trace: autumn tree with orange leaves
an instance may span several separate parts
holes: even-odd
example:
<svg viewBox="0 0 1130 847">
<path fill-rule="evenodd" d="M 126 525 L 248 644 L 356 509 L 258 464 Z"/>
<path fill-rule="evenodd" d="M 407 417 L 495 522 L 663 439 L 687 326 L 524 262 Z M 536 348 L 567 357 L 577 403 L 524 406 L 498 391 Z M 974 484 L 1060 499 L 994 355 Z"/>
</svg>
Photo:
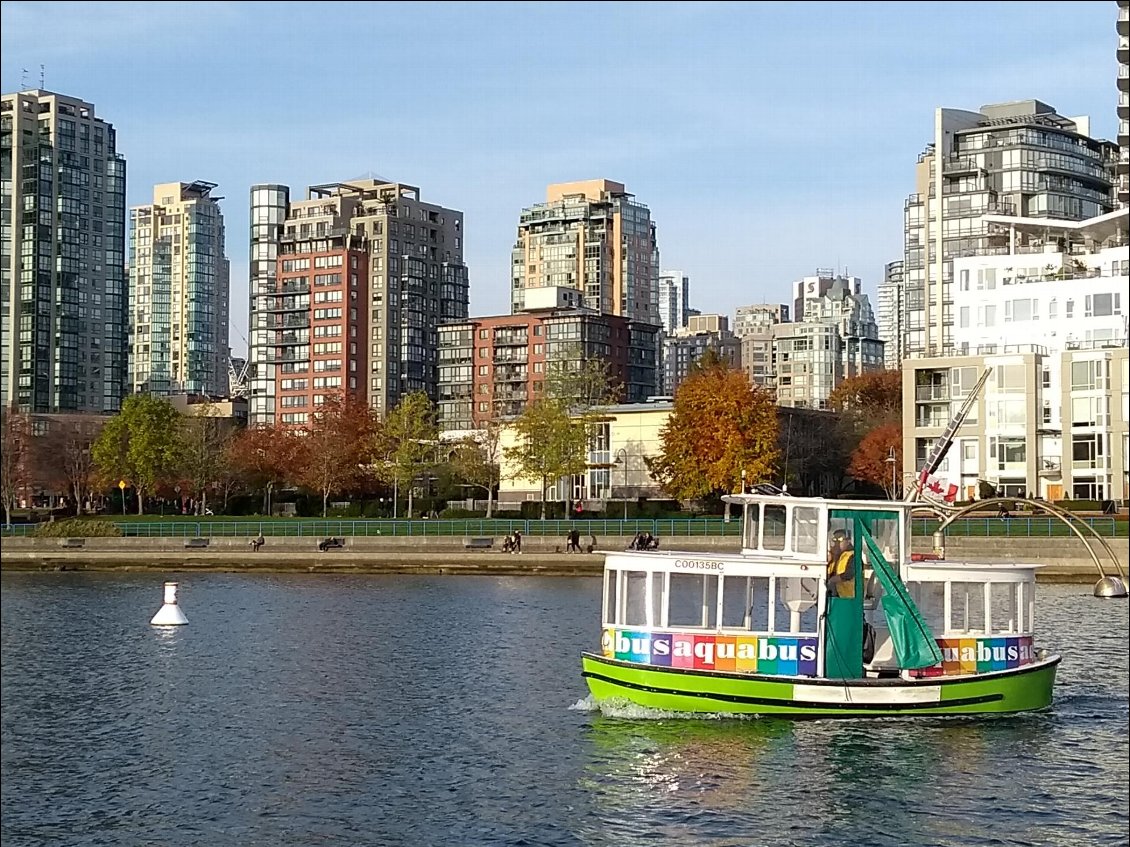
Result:
<svg viewBox="0 0 1130 847">
<path fill-rule="evenodd" d="M 863 374 L 847 379 L 833 390 L 828 399 L 829 407 L 840 414 L 840 428 L 844 439 L 849 445 L 854 444 L 848 471 L 853 478 L 881 487 L 893 500 L 900 486 L 902 467 L 901 461 L 902 373 L 896 370 L 883 370 Z M 892 484 L 892 463 L 888 461 L 891 447 L 895 448 L 894 479 Z"/>
<path fill-rule="evenodd" d="M 751 384 L 746 373 L 713 359 L 702 363 L 676 388 L 673 411 L 660 433 L 660 453 L 647 463 L 652 474 L 671 496 L 680 499 L 696 499 L 739 490 L 743 469 L 749 485 L 774 478 L 778 459 L 778 422 L 773 398 L 767 391 Z"/>
<path fill-rule="evenodd" d="M 295 443 L 296 470 L 295 480 L 304 487 L 321 495 L 323 507 L 322 518 L 327 517 L 329 497 L 361 484 L 370 464 L 369 449 L 375 425 L 373 413 L 366 404 L 348 396 L 333 394 L 326 396 L 322 405 L 316 408 Z"/>
<path fill-rule="evenodd" d="M 889 423 L 880 426 L 870 431 L 863 439 L 853 453 L 848 470 L 853 478 L 868 482 L 883 489 L 890 499 L 895 499 L 899 495 L 902 463 L 902 432 L 900 424 Z M 889 461 L 893 451 L 894 462 Z"/>
<path fill-rule="evenodd" d="M 252 426 L 238 433 L 227 448 L 226 459 L 251 490 L 262 489 L 263 493 L 262 513 L 269 516 L 271 512 L 271 498 L 276 487 L 287 481 L 287 477 L 293 473 L 297 438 L 293 431 L 278 425 Z"/>
</svg>

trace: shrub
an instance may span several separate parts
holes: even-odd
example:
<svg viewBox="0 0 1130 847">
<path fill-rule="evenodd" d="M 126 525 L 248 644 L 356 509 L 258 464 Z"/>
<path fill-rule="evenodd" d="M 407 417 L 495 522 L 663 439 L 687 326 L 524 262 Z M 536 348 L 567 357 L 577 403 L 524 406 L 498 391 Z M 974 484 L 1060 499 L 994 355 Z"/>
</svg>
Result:
<svg viewBox="0 0 1130 847">
<path fill-rule="evenodd" d="M 485 510 L 470 510 L 462 508 L 453 508 L 445 508 L 439 515 L 440 519 L 450 520 L 461 519 L 480 519 L 485 518 Z"/>
<path fill-rule="evenodd" d="M 85 519 L 70 519 L 40 524 L 33 533 L 34 537 L 45 538 L 84 537 L 119 537 L 123 534 L 117 525 L 108 521 Z"/>
</svg>

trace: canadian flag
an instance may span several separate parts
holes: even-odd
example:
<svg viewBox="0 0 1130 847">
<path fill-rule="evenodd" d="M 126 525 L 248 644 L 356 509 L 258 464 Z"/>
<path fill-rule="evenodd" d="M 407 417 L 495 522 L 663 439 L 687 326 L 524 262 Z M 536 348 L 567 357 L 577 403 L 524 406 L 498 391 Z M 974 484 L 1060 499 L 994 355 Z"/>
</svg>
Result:
<svg viewBox="0 0 1130 847">
<path fill-rule="evenodd" d="M 928 475 L 925 480 L 922 491 L 923 495 L 931 499 L 949 504 L 955 501 L 958 490 L 958 485 L 947 483 L 932 475 Z"/>
</svg>

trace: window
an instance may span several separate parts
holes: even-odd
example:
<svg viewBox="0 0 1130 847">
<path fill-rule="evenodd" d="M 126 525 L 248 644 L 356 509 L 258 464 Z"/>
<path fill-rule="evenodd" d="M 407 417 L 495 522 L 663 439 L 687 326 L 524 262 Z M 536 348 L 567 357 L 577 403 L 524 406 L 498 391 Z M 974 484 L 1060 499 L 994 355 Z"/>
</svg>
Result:
<svg viewBox="0 0 1130 847">
<path fill-rule="evenodd" d="M 1012 469 L 1008 466 L 1023 465 L 1026 461 L 1026 441 L 1022 438 L 990 438 L 990 457 L 995 460 L 994 465 L 999 470 Z"/>
<path fill-rule="evenodd" d="M 1091 470 L 1105 467 L 1104 444 L 1104 436 L 1100 433 L 1072 435 L 1072 468 L 1076 470 Z"/>
<path fill-rule="evenodd" d="M 1083 361 L 1072 361 L 1071 366 L 1071 391 L 1096 390 L 1104 390 L 1110 387 L 1107 373 L 1103 360 L 1085 360 Z"/>
<path fill-rule="evenodd" d="M 1120 293 L 1104 293 L 1085 296 L 1085 317 L 1092 317 L 1117 315 L 1121 314 Z"/>
</svg>

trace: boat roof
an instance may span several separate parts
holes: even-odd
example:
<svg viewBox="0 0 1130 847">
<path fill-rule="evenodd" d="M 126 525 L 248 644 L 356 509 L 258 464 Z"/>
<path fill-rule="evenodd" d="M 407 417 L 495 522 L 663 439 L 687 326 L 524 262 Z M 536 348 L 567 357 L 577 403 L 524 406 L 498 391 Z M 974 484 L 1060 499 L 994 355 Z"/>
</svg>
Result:
<svg viewBox="0 0 1130 847">
<path fill-rule="evenodd" d="M 921 507 L 921 504 L 898 500 L 860 499 L 832 499 L 821 497 L 798 497 L 782 492 L 771 494 L 748 493 L 723 495 L 722 501 L 737 505 L 747 505 L 767 503 L 780 505 L 813 506 L 828 509 L 842 509 L 910 512 Z"/>
</svg>

